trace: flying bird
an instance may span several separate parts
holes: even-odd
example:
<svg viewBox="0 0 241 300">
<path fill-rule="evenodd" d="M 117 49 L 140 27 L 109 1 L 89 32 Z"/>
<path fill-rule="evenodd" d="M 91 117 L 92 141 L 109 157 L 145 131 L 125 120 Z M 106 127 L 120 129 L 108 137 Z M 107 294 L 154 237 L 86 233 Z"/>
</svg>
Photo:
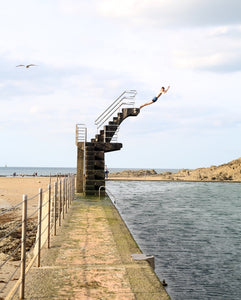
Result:
<svg viewBox="0 0 241 300">
<path fill-rule="evenodd" d="M 24 67 L 28 68 L 32 66 L 38 66 L 34 64 L 32 64 L 26 65 L 26 66 L 22 64 L 15 66 L 18 67 Z"/>
</svg>

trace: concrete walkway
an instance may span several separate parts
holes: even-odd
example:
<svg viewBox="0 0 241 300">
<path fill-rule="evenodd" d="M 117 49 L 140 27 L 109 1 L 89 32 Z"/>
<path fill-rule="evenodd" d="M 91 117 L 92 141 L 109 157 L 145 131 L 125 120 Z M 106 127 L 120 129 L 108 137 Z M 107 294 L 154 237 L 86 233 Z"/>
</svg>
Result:
<svg viewBox="0 0 241 300">
<path fill-rule="evenodd" d="M 86 198 L 79 196 L 73 203 L 63 224 L 57 231 L 57 236 L 51 239 L 51 249 L 43 249 L 40 268 L 33 267 L 30 271 L 26 279 L 26 284 L 25 295 L 26 299 L 102 299 L 116 299 L 120 300 L 125 299 L 170 299 L 162 285 L 148 263 L 144 261 L 133 261 L 131 255 L 135 253 L 140 253 L 140 250 L 130 234 L 125 224 L 110 199 L 101 200 L 94 198 Z"/>
</svg>

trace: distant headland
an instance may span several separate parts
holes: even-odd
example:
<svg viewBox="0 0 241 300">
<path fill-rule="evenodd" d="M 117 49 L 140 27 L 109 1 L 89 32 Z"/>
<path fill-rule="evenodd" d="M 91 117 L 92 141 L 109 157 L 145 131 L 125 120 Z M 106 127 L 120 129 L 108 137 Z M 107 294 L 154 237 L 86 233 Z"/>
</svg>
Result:
<svg viewBox="0 0 241 300">
<path fill-rule="evenodd" d="M 154 169 L 150 170 L 140 170 L 136 171 L 130 170 L 126 170 L 121 172 L 113 173 L 109 173 L 109 179 L 114 180 L 146 180 L 181 181 L 188 181 L 225 182 L 241 182 L 241 157 L 228 163 L 217 166 L 212 166 L 205 168 L 198 168 L 193 170 L 185 169 L 180 170 L 175 173 L 169 172 L 157 173 Z"/>
</svg>

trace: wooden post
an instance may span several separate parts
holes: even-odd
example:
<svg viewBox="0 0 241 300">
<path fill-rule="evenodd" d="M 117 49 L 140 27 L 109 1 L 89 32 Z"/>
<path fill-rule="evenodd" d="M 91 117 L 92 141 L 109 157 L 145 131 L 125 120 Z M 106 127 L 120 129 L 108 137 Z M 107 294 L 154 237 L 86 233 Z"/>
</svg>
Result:
<svg viewBox="0 0 241 300">
<path fill-rule="evenodd" d="M 20 281 L 21 281 L 19 298 L 22 299 L 24 299 L 25 281 L 25 277 L 26 259 L 26 238 L 27 220 L 27 195 L 23 195 L 22 215 L 22 237 L 21 244 L 22 242 L 21 249 L 21 260 Z"/>
<path fill-rule="evenodd" d="M 65 182 L 64 184 L 65 180 L 65 177 L 62 182 L 62 208 L 63 220 L 65 217 Z"/>
<path fill-rule="evenodd" d="M 70 198 L 70 177 L 68 177 L 67 184 L 67 190 L 68 204 L 68 208 L 69 210 Z"/>
<path fill-rule="evenodd" d="M 55 181 L 54 186 L 54 236 L 56 236 L 56 225 L 57 219 L 56 221 L 57 217 L 57 184 Z"/>
<path fill-rule="evenodd" d="M 38 221 L 38 252 L 37 267 L 40 267 L 40 263 L 41 249 L 41 239 L 42 231 L 41 233 L 42 225 L 42 188 L 40 188 L 39 191 L 39 204 Z"/>
<path fill-rule="evenodd" d="M 62 206 L 62 200 L 61 185 L 61 179 L 59 182 L 59 226 L 61 226 L 61 220 Z"/>
<path fill-rule="evenodd" d="M 47 248 L 50 248 L 50 240 L 51 224 L 51 186 L 49 183 L 48 188 L 49 192 L 48 199 L 48 235 L 47 244 Z"/>
<path fill-rule="evenodd" d="M 66 199 L 65 203 L 66 215 L 67 213 L 68 208 L 67 205 L 67 200 L 68 202 L 67 195 L 67 178 L 65 178 L 65 201 Z"/>
</svg>

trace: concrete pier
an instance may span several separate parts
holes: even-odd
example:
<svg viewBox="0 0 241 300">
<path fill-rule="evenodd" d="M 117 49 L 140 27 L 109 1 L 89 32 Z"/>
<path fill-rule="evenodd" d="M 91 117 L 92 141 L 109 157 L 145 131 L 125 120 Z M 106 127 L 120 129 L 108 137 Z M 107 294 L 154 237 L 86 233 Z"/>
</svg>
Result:
<svg viewBox="0 0 241 300">
<path fill-rule="evenodd" d="M 96 197 L 86 197 L 79 195 L 74 201 L 62 226 L 57 229 L 57 236 L 52 239 L 51 244 L 51 249 L 43 249 L 40 269 L 36 267 L 31 269 L 26 278 L 26 299 L 117 299 L 121 300 L 136 299 L 161 299 L 166 300 L 170 298 L 150 265 L 146 260 L 133 260 L 132 253 L 141 254 L 140 250 L 119 214 L 117 210 L 108 197 L 100 200 Z"/>
</svg>

